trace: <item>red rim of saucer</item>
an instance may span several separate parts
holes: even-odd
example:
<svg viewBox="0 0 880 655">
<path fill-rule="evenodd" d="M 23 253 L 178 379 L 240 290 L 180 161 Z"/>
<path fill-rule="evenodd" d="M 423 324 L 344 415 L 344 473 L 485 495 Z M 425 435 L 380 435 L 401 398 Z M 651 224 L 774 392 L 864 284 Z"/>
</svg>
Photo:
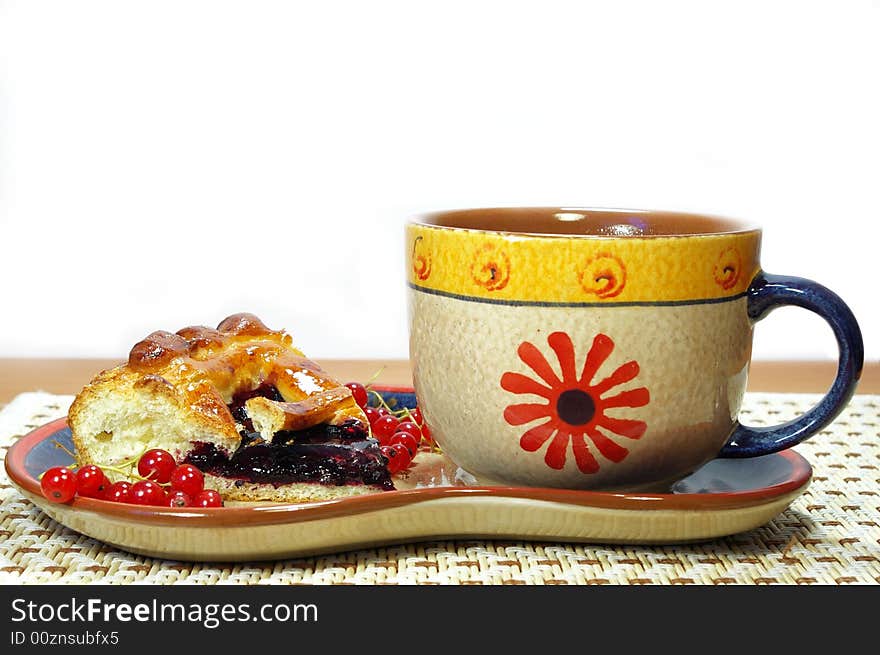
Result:
<svg viewBox="0 0 880 655">
<path fill-rule="evenodd" d="M 527 499 L 616 510 L 727 510 L 759 505 L 794 492 L 807 485 L 812 477 L 812 469 L 808 461 L 792 449 L 777 453 L 791 464 L 791 471 L 786 481 L 770 486 L 734 492 L 673 494 L 591 491 L 536 487 L 495 486 L 491 487 L 430 487 L 373 493 L 325 501 L 212 508 L 175 508 L 140 506 L 82 497 L 77 497 L 65 506 L 135 522 L 208 527 L 268 525 L 322 519 L 399 507 L 432 500 L 460 497 L 486 497 Z M 29 474 L 25 467 L 26 457 L 34 446 L 68 425 L 65 416 L 42 426 L 25 435 L 9 448 L 5 461 L 6 474 L 14 484 L 27 493 L 42 498 L 39 481 Z M 376 385 L 375 389 L 390 392 L 413 393 L 412 387 Z"/>
</svg>

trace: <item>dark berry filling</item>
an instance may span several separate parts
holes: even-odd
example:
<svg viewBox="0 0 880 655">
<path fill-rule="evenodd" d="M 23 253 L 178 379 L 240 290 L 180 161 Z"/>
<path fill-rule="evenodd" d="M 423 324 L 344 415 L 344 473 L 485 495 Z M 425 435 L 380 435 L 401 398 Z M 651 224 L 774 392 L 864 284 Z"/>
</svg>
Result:
<svg viewBox="0 0 880 655">
<path fill-rule="evenodd" d="M 273 436 L 272 443 L 281 445 L 294 442 L 301 443 L 322 443 L 331 440 L 337 440 L 347 442 L 352 442 L 370 440 L 368 431 L 360 421 L 354 419 L 350 419 L 339 425 L 322 424 L 298 431 L 280 431 Z M 251 436 L 259 437 L 258 433 L 254 436 L 252 432 Z"/>
<path fill-rule="evenodd" d="M 350 484 L 375 486 L 384 490 L 394 489 L 387 466 L 387 461 L 380 449 L 378 442 L 371 438 L 365 426 L 353 418 L 340 425 L 321 424 L 301 431 L 284 431 L 276 433 L 268 444 L 253 428 L 245 407 L 245 401 L 258 395 L 279 401 L 283 399 L 274 386 L 265 384 L 252 391 L 236 394 L 229 408 L 241 428 L 242 443 L 230 457 L 210 443 L 198 442 L 185 461 L 210 474 L 235 479 L 237 485 L 247 482 L 272 484 L 276 486 L 302 482 L 339 486 Z"/>
<path fill-rule="evenodd" d="M 239 424 L 243 426 L 245 430 L 249 432 L 253 431 L 253 426 L 245 406 L 246 401 L 255 397 L 263 397 L 278 402 L 285 400 L 280 392 L 274 385 L 265 382 L 253 390 L 244 391 L 240 391 L 234 394 L 232 401 L 228 407 L 235 421 Z M 244 430 L 241 435 L 244 436 Z"/>
<path fill-rule="evenodd" d="M 351 484 L 376 486 L 384 490 L 394 489 L 383 454 L 373 439 L 350 441 L 331 438 L 323 442 L 301 442 L 296 439 L 283 443 L 268 443 L 255 441 L 250 445 L 243 445 L 230 457 L 220 451 L 212 443 L 199 442 L 186 458 L 187 462 L 209 474 L 250 482 L 272 484 L 276 486 L 292 483 L 311 482 L 334 486 Z"/>
</svg>

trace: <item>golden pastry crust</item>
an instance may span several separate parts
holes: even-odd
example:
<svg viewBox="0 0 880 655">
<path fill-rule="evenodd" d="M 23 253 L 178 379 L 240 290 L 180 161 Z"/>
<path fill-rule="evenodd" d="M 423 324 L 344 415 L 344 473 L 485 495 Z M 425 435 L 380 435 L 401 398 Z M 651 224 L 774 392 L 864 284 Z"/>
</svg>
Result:
<svg viewBox="0 0 880 655">
<path fill-rule="evenodd" d="M 295 348 L 286 332 L 270 330 L 255 315 L 243 313 L 228 317 L 214 329 L 202 326 L 185 327 L 176 333 L 156 331 L 132 347 L 127 363 L 100 373 L 76 396 L 69 413 L 69 422 L 81 464 L 115 465 L 150 448 L 164 448 L 181 462 L 196 443 L 210 443 L 229 456 L 241 445 L 240 429 L 228 406 L 239 396 L 265 385 L 275 386 L 283 400 L 277 401 L 261 397 L 251 398 L 245 402 L 254 424 L 267 440 L 278 430 L 299 430 L 323 423 L 338 425 L 353 418 L 368 426 L 368 421 L 348 390 Z"/>
</svg>

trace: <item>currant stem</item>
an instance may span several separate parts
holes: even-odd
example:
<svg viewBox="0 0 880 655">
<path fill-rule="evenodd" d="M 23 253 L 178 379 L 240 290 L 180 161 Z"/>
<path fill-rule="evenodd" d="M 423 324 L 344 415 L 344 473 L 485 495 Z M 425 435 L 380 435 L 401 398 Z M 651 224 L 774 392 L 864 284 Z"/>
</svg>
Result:
<svg viewBox="0 0 880 655">
<path fill-rule="evenodd" d="M 384 398 L 379 392 L 372 390 L 368 390 L 368 394 L 373 394 L 379 402 L 379 406 L 386 409 L 390 414 L 396 414 L 396 411 L 391 408 L 384 399 Z"/>
<path fill-rule="evenodd" d="M 386 367 L 385 365 L 381 366 L 368 380 L 364 385 L 365 389 L 369 390 L 371 384 L 376 381 L 379 376 Z"/>
<path fill-rule="evenodd" d="M 404 407 L 399 410 L 393 410 L 387 403 L 379 392 L 370 389 L 367 393 L 373 394 L 378 401 L 380 406 L 387 410 L 393 415 L 399 418 L 406 417 L 414 423 L 418 423 L 414 419 L 409 408 Z M 430 451 L 433 452 L 442 452 L 439 446 L 436 442 L 433 442 Z"/>
<path fill-rule="evenodd" d="M 63 444 L 53 439 L 52 444 L 57 448 L 61 449 L 66 453 L 76 462 L 78 461 L 77 455 L 73 452 Z"/>
</svg>

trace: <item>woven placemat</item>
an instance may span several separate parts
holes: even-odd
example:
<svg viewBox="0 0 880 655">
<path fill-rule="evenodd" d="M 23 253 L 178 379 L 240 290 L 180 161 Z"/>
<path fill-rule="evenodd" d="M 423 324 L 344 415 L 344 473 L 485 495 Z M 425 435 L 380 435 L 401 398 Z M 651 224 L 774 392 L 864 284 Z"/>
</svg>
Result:
<svg viewBox="0 0 880 655">
<path fill-rule="evenodd" d="M 660 547 L 625 547 L 527 542 L 456 540 L 400 545 L 269 563 L 197 564 L 134 556 L 79 534 L 56 523 L 23 498 L 2 473 L 0 485 L 0 583 L 295 584 L 880 584 L 880 396 L 859 395 L 830 427 L 797 448 L 814 466 L 813 484 L 787 510 L 759 529 L 706 543 Z M 15 440 L 33 428 L 65 414 L 72 397 L 29 392 L 21 395 L 0 412 L 0 459 Z M 815 404 L 818 395 L 747 394 L 742 422 L 755 425 L 775 424 L 793 418 Z"/>
</svg>

